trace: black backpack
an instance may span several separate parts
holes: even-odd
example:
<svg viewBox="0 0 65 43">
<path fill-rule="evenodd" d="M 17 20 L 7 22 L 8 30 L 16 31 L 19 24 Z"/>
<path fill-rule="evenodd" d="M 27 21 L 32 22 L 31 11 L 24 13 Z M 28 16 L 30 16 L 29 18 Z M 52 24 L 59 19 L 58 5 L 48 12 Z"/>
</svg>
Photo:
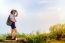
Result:
<svg viewBox="0 0 65 43">
<path fill-rule="evenodd" d="M 10 14 L 9 16 L 6 23 L 8 26 L 11 26 L 12 22 L 10 19 Z"/>
</svg>

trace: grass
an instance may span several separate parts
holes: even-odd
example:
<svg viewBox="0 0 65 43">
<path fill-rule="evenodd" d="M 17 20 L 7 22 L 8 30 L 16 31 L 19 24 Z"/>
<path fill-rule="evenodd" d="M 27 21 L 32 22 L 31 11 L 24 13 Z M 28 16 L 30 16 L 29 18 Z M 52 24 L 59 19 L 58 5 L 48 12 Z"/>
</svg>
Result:
<svg viewBox="0 0 65 43">
<path fill-rule="evenodd" d="M 54 39 L 49 39 L 48 35 L 46 34 L 39 34 L 37 33 L 36 35 L 28 34 L 29 35 L 22 34 L 18 34 L 17 37 L 19 38 L 23 38 L 21 37 L 27 38 L 28 42 L 29 43 L 65 43 L 65 38 L 63 41 L 63 38 L 59 41 L 55 39 L 53 40 Z M 5 40 L 6 37 L 4 36 L 2 37 L 0 37 L 0 40 L 2 40 L 0 41 Z M 4 43 L 5 42 L 1 42 L 0 43 Z"/>
<path fill-rule="evenodd" d="M 65 43 L 65 41 L 59 40 L 61 41 L 55 40 L 50 40 L 46 42 L 49 43 Z"/>
<path fill-rule="evenodd" d="M 26 34 L 22 33 L 24 34 L 19 34 L 18 32 L 17 37 L 18 38 L 22 38 L 23 37 L 27 39 L 28 43 L 65 43 L 65 24 L 59 24 L 57 25 L 51 26 L 50 28 L 50 32 L 48 33 L 42 33 L 42 34 L 39 32 L 38 31 L 34 34 L 30 33 L 32 34 Z M 0 41 L 5 40 L 8 35 L 7 34 L 5 35 L 0 36 Z"/>
</svg>

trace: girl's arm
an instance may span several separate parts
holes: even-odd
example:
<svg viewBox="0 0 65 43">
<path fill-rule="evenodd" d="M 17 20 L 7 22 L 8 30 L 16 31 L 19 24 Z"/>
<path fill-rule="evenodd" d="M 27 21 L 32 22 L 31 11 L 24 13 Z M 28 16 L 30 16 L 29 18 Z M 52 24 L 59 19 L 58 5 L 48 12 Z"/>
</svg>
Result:
<svg viewBox="0 0 65 43">
<path fill-rule="evenodd" d="M 15 19 L 11 19 L 12 22 L 16 22 L 16 20 Z"/>
<path fill-rule="evenodd" d="M 10 19 L 12 22 L 16 22 L 15 17 L 14 18 L 11 14 Z"/>
</svg>

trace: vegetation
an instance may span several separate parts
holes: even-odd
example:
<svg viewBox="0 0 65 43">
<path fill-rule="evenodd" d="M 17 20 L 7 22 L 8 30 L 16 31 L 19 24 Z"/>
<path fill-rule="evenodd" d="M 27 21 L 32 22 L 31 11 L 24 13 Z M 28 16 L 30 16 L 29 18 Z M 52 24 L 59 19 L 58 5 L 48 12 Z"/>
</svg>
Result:
<svg viewBox="0 0 65 43">
<path fill-rule="evenodd" d="M 28 43 L 65 43 L 65 24 L 56 24 L 58 25 L 54 25 L 49 28 L 50 32 L 49 33 L 45 33 L 41 34 L 40 32 L 36 32 L 36 34 L 23 34 L 25 33 L 19 34 L 18 32 L 17 37 L 18 38 L 22 38 L 23 37 L 27 39 Z M 1 37 L 0 35 L 0 40 L 5 40 L 8 35 L 2 35 Z"/>
</svg>

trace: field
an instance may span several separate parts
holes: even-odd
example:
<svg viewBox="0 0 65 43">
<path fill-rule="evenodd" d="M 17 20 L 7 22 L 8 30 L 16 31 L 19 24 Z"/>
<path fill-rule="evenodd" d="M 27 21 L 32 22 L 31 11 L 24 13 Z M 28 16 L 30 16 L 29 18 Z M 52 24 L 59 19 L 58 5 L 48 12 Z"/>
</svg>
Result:
<svg viewBox="0 0 65 43">
<path fill-rule="evenodd" d="M 22 38 L 26 39 L 26 42 L 31 43 L 65 43 L 65 24 L 58 24 L 53 26 L 52 26 L 49 28 L 50 32 L 48 33 L 43 33 L 41 34 L 38 30 L 35 34 L 29 33 L 31 34 L 26 34 L 22 33 L 21 35 L 21 33 L 17 33 L 17 38 L 21 38 L 20 39 Z M 9 35 L 8 34 L 4 34 L 0 36 L 0 41 L 3 41 L 6 40 Z M 0 42 L 1 43 L 3 42 Z"/>
</svg>

